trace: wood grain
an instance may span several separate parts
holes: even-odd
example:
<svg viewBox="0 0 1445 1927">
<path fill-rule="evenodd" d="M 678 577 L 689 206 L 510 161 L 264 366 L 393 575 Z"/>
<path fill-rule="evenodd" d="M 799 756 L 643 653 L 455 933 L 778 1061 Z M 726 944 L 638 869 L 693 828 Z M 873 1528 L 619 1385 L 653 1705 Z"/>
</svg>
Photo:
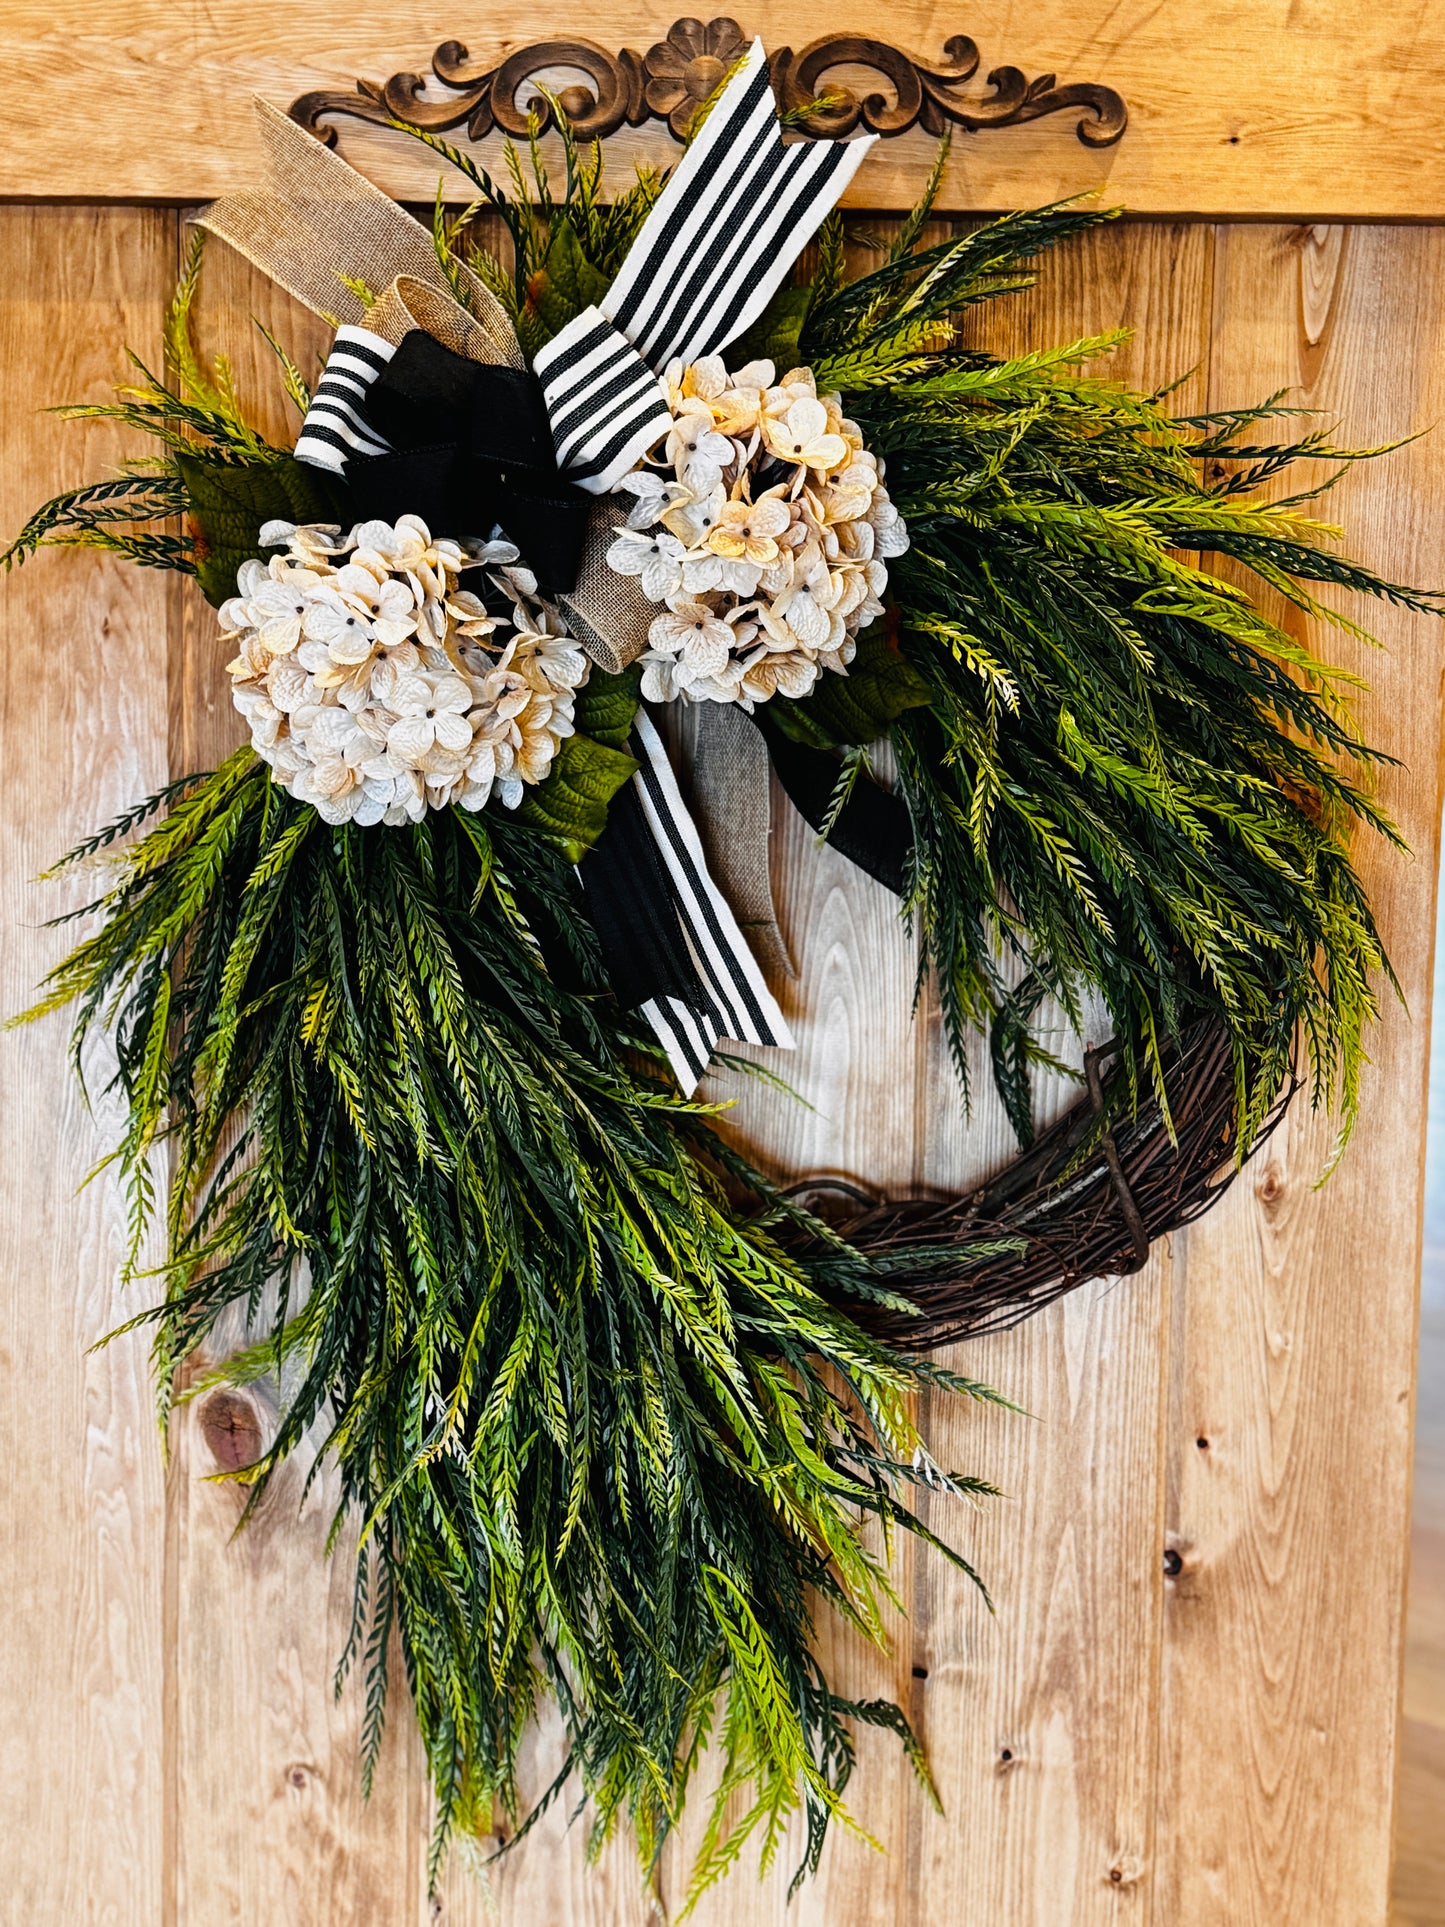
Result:
<svg viewBox="0 0 1445 1927">
<path fill-rule="evenodd" d="M 1183 1569 L 1167 1586 L 1159 1821 L 1159 1906 L 1172 1927 L 1307 1919 L 1326 1927 L 1385 1918 L 1401 1643 L 1431 950 L 1438 829 L 1440 639 L 1437 628 L 1371 609 L 1387 653 L 1368 656 L 1340 637 L 1333 653 L 1362 667 L 1374 687 L 1358 706 L 1367 738 L 1402 761 L 1380 775 L 1380 793 L 1416 852 L 1408 863 L 1363 837 L 1358 852 L 1414 1019 L 1392 1004 L 1378 1030 L 1355 1147 L 1324 1190 L 1313 1189 L 1329 1148 L 1330 1126 L 1301 1105 L 1217 1211 L 1177 1240 L 1168 1429 L 1168 1532 Z M 1222 229 L 1217 236 L 1209 402 L 1224 408 L 1290 383 L 1299 402 L 1342 416 L 1355 443 L 1379 442 L 1438 420 L 1444 400 L 1445 235 L 1431 231 Z M 1395 577 L 1437 578 L 1442 544 L 1440 449 L 1433 435 L 1390 457 L 1386 474 L 1356 471 L 1330 499 L 1329 513 L 1348 522 L 1353 548 Z"/>
<path fill-rule="evenodd" d="M 1147 1917 L 1151 1902 L 1162 1559 L 1161 1390 L 1172 1267 L 1165 1248 L 1138 1278 L 1092 1284 L 1011 1334 L 958 1349 L 949 1362 L 1000 1387 L 1033 1417 L 978 1416 L 937 1395 L 930 1400 L 929 1429 L 942 1462 L 985 1473 L 1008 1495 L 961 1529 L 948 1502 L 929 1501 L 933 1529 L 960 1531 L 995 1593 L 998 1617 L 990 1622 L 934 1561 L 917 1561 L 913 1607 L 915 1662 L 927 1672 L 920 1703 L 946 1810 L 942 1819 L 920 1810 L 909 1879 L 917 1891 L 964 1897 L 980 1918 L 1050 1926 Z M 1101 230 L 1048 264 L 1034 294 L 979 317 L 987 346 L 1015 351 L 1124 325 L 1137 331 L 1114 372 L 1149 388 L 1183 376 L 1204 361 L 1212 250 L 1206 229 L 1164 226 Z M 922 1177 L 942 1187 L 1011 1155 L 1009 1137 L 981 1064 L 973 1120 L 964 1128 L 934 1018 L 920 1084 Z M 1040 1112 L 1055 1111 L 1066 1093 L 1042 1091 Z M 1198 376 L 1182 393 L 1183 406 L 1202 391 Z"/>
<path fill-rule="evenodd" d="M 1433 1266 L 1427 1254 L 1421 1324 L 1411 1567 L 1396 1811 L 1395 1861 L 1392 1882 L 1392 1927 L 1445 1927 L 1445 1846 L 1438 1819 L 1445 1806 L 1445 1285 L 1437 1253 Z M 1439 1081 L 1445 1087 L 1445 1059 L 1438 1034 L 1434 1051 Z M 1432 1130 L 1444 1127 L 1432 1088 Z"/>
<path fill-rule="evenodd" d="M 1445 1807 L 1445 1028 L 1435 1025 L 1432 1039 L 1425 1167 L 1425 1207 L 1413 1486 L 1411 1567 L 1409 1579 L 1401 1737 L 1397 1784 L 1395 1860 L 1392 1881 L 1393 1927 L 1445 1927 L 1445 1843 L 1438 1820 Z M 1445 1009 L 1445 944 L 1441 943 L 1442 904 L 1437 900 L 1433 1009 Z"/>
<path fill-rule="evenodd" d="M 394 1678 L 393 1718 L 369 1804 L 363 1800 L 359 1778 L 360 1695 L 354 1683 L 335 1701 L 330 1682 L 351 1618 L 351 1541 L 328 1561 L 324 1550 L 336 1492 L 324 1477 L 301 1504 L 310 1451 L 296 1453 L 275 1480 L 258 1515 L 237 1532 L 245 1489 L 208 1479 L 224 1466 L 206 1445 L 196 1407 L 177 1426 L 172 1580 L 179 1605 L 174 1626 L 174 1848 L 167 1871 L 171 1887 L 168 1921 L 180 1927 L 335 1919 L 406 1923 L 424 1918 L 426 1830 L 403 1680 Z M 270 1412 L 258 1405 L 263 1436 Z"/>
<path fill-rule="evenodd" d="M 1091 1285 L 1017 1333 L 960 1351 L 953 1363 L 1001 1385 L 1033 1418 L 931 1402 L 926 1425 L 940 1459 L 995 1478 L 1009 1496 L 976 1516 L 936 1503 L 930 1522 L 962 1543 L 994 1588 L 996 1619 L 930 1557 L 899 1563 L 912 1621 L 885 1659 L 829 1645 L 841 1684 L 904 1694 L 931 1748 L 946 1815 L 931 1814 L 888 1743 L 864 1738 L 856 1809 L 889 1853 L 838 1838 L 817 1883 L 786 1909 L 784 1873 L 757 1887 L 746 1869 L 699 1911 L 701 1927 L 1005 1920 L 1023 1927 L 1384 1922 L 1400 1639 L 1424 1053 L 1438 791 L 1439 638 L 1423 621 L 1387 616 L 1391 654 L 1368 661 L 1367 731 L 1404 760 L 1381 784 L 1418 853 L 1411 865 L 1362 849 L 1415 1017 L 1387 1014 L 1356 1147 L 1324 1192 L 1312 1191 L 1325 1137 L 1300 1117 L 1220 1210 L 1128 1282 Z M 424 1895 L 429 1800 L 401 1680 L 372 1803 L 356 1783 L 357 1695 L 329 1690 L 348 1606 L 349 1546 L 321 1558 L 333 1487 L 324 1476 L 298 1516 L 304 1454 L 239 1536 L 237 1489 L 206 1478 L 266 1434 L 274 1388 L 233 1409 L 186 1408 L 165 1509 L 140 1342 L 85 1359 L 82 1348 L 115 1319 L 120 1207 L 104 1181 L 71 1198 L 101 1139 L 70 1097 L 58 1025 L 5 1039 L 4 1371 L 11 1502 L 0 1554 L 20 1643 L 5 1686 L 12 1733 L 48 1712 L 44 1741 L 5 1749 L 0 1834 L 18 1918 L 188 1927 L 302 1921 L 639 1927 L 656 1916 L 619 1841 L 591 1871 L 562 1801 L 518 1852 L 478 1879 L 455 1857 L 436 1910 Z M 1042 288 L 987 318 L 996 345 L 1033 345 L 1128 320 L 1141 330 L 1119 371 L 1148 384 L 1199 369 L 1185 396 L 1235 403 L 1292 381 L 1362 440 L 1381 440 L 1442 414 L 1445 242 L 1441 230 L 1228 228 L 1158 224 L 1111 227 L 1047 265 Z M 3 890 L 8 1009 L 58 949 L 27 879 L 66 838 L 178 768 L 207 763 L 235 738 L 207 612 L 184 585 L 78 558 L 44 557 L 5 584 Z M 949 1188 L 1010 1154 L 982 1065 L 966 1120 L 928 1001 L 909 1025 L 914 953 L 883 893 L 830 855 L 780 801 L 773 856 L 784 921 L 803 974 L 783 992 L 802 1047 L 784 1068 L 814 1109 L 746 1087 L 731 1125 L 773 1166 Z M 0 477 L 7 530 L 41 497 L 115 453 L 104 432 L 34 424 L 32 403 L 102 389 L 122 337 L 152 346 L 181 238 L 177 213 L 9 209 L 0 214 L 10 272 L 0 293 L 0 364 L 13 450 Z M 1358 474 L 1333 498 L 1367 560 L 1420 580 L 1440 576 L 1444 458 L 1436 436 Z M 257 313 L 303 358 L 322 343 L 317 327 L 218 247 L 209 264 L 202 333 L 233 355 L 243 390 L 280 432 Z M 558 1737 L 533 1741 L 533 1785 L 549 1780 Z M 675 1908 L 684 1871 L 670 1856 L 655 1899 Z"/>
<path fill-rule="evenodd" d="M 163 1876 L 163 1475 L 143 1334 L 93 1354 L 87 1348 L 144 1302 L 116 1288 L 127 1239 L 123 1191 L 107 1174 L 76 1190 L 116 1130 L 117 1105 L 102 1094 L 88 1117 L 67 1066 L 66 1019 L 57 1016 L 0 1040 L 0 1260 L 4 1305 L 0 1315 L 0 1578 L 7 1604 L 7 1658 L 0 1681 L 0 1859 L 11 1918 L 151 1927 L 159 1916 Z M 153 698 L 167 671 L 164 579 L 104 558 L 45 554 L 0 585 L 0 980 L 6 1017 L 29 1004 L 40 976 L 69 946 L 44 920 L 85 899 L 84 881 L 43 885 L 35 877 L 81 835 L 166 779 L 165 711 Z M 106 400 L 121 339 L 150 354 L 158 348 L 159 296 L 170 278 L 169 217 L 139 211 L 0 210 L 0 526 L 7 538 L 43 499 L 134 451 L 108 424 L 39 427 L 35 410 L 64 400 Z M 104 1049 L 87 1056 L 94 1091 L 103 1094 L 110 1067 Z"/>
<path fill-rule="evenodd" d="M 1066 0 L 1000 0 L 984 12 L 906 0 L 881 15 L 864 0 L 838 0 L 824 18 L 810 0 L 771 0 L 767 9 L 738 13 L 743 28 L 797 48 L 824 30 L 881 35 L 916 57 L 938 61 L 947 36 L 964 29 L 980 44 L 978 91 L 995 65 L 1112 86 L 1127 98 L 1132 123 L 1120 144 L 1100 151 L 1080 144 L 1068 115 L 956 139 L 942 206 L 970 210 L 1006 210 L 1099 186 L 1139 212 L 1243 217 L 1435 219 L 1445 210 L 1445 157 L 1435 84 L 1445 60 L 1445 14 L 1428 0 L 1382 0 L 1372 8 L 1345 8 L 1336 0 L 1211 0 L 1124 0 L 1083 10 Z M 359 76 L 379 82 L 400 71 L 424 73 L 439 42 L 461 36 L 477 58 L 491 58 L 577 25 L 512 1 L 460 8 L 454 0 L 431 0 L 411 9 L 320 0 L 301 9 L 282 0 L 219 0 L 178 13 L 168 0 L 11 0 L 0 21 L 0 67 L 7 81 L 7 140 L 0 156 L 0 195 L 46 198 L 194 200 L 249 184 L 255 163 L 245 132 L 247 95 L 257 91 L 284 107 L 305 90 L 351 88 Z M 430 201 L 438 164 L 401 135 L 344 122 L 342 150 L 395 194 Z M 878 145 L 851 190 L 854 204 L 898 209 L 911 203 L 932 159 L 932 141 L 916 132 Z M 582 31 L 606 47 L 648 48 L 665 30 L 675 10 L 615 0 L 589 10 Z M 619 134 L 610 148 L 624 172 L 641 155 L 669 163 L 678 150 L 655 122 L 647 135 Z"/>
</svg>

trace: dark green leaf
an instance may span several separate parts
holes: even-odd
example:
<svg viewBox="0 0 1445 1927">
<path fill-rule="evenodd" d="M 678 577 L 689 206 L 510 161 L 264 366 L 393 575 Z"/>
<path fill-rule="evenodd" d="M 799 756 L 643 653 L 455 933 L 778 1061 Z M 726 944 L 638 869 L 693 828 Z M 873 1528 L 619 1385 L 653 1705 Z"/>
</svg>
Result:
<svg viewBox="0 0 1445 1927">
<path fill-rule="evenodd" d="M 571 221 L 563 216 L 554 221 L 543 266 L 529 284 L 530 304 L 550 339 L 589 305 L 597 303 L 606 293 L 610 280 L 587 259 Z"/>
<path fill-rule="evenodd" d="M 633 757 L 589 736 L 580 733 L 564 740 L 546 781 L 531 790 L 516 812 L 517 819 L 547 836 L 575 865 L 591 850 L 605 827 L 611 799 L 638 769 Z"/>
<path fill-rule="evenodd" d="M 785 286 L 776 293 L 758 320 L 727 352 L 729 367 L 737 368 L 754 359 L 771 359 L 780 377 L 800 363 L 799 339 L 812 303 L 812 286 Z"/>
<path fill-rule="evenodd" d="M 610 800 L 639 767 L 626 749 L 639 700 L 641 669 L 635 666 L 613 676 L 595 669 L 575 699 L 574 711 L 575 735 L 564 740 L 547 779 L 529 792 L 516 814 L 518 820 L 543 833 L 576 864 L 596 842 L 606 824 Z"/>
<path fill-rule="evenodd" d="M 771 716 L 788 735 L 815 746 L 865 745 L 886 736 L 894 721 L 906 710 L 926 706 L 931 699 L 928 684 L 902 655 L 889 632 L 889 619 L 884 617 L 859 635 L 856 655 L 845 677 L 825 672 L 805 699 L 775 701 L 770 707 Z"/>
<path fill-rule="evenodd" d="M 577 694 L 574 709 L 574 721 L 578 731 L 618 751 L 626 748 L 640 699 L 641 668 L 635 665 L 617 674 L 609 674 L 594 668 L 589 680 Z"/>
<path fill-rule="evenodd" d="M 264 523 L 274 519 L 305 523 L 344 520 L 338 493 L 323 472 L 285 455 L 255 463 L 225 463 L 181 452 L 174 459 L 186 489 L 197 576 L 205 597 L 216 607 L 235 593 L 236 573 L 245 560 L 266 555 L 257 538 Z"/>
</svg>

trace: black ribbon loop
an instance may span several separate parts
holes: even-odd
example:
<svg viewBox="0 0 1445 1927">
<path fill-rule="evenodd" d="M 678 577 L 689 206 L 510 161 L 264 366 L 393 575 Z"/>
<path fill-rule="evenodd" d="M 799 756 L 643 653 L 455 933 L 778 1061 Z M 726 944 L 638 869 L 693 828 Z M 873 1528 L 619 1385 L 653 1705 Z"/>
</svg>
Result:
<svg viewBox="0 0 1445 1927">
<path fill-rule="evenodd" d="M 904 895 L 913 840 L 911 820 L 904 799 L 865 778 L 854 787 L 828 832 L 826 842 L 896 895 Z M 795 741 L 761 710 L 752 717 L 767 742 L 772 765 L 788 798 L 812 828 L 822 835 L 840 772 L 839 760 L 824 750 Z"/>
<path fill-rule="evenodd" d="M 349 459 L 345 476 L 360 516 L 394 522 L 403 512 L 418 515 L 431 529 L 487 535 L 498 525 L 547 592 L 564 593 L 574 587 L 594 498 L 564 481 L 557 470 L 549 421 L 540 381 L 528 371 L 475 362 L 457 354 L 422 329 L 408 332 L 357 408 L 369 428 L 391 445 L 391 454 Z"/>
</svg>

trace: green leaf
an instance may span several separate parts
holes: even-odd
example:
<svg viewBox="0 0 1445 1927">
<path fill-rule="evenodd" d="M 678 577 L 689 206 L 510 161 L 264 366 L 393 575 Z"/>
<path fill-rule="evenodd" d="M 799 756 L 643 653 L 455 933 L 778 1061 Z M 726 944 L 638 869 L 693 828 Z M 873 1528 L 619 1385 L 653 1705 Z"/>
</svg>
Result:
<svg viewBox="0 0 1445 1927">
<path fill-rule="evenodd" d="M 197 578 L 207 599 L 217 607 L 235 592 L 236 574 L 244 560 L 266 556 L 258 541 L 260 529 L 268 520 L 279 519 L 301 523 L 343 520 L 338 497 L 321 472 L 285 455 L 254 463 L 222 463 L 187 453 L 176 453 L 175 462 L 188 496 L 188 522 L 193 539 Z"/>
<path fill-rule="evenodd" d="M 551 838 L 575 865 L 596 843 L 606 825 L 610 800 L 639 767 L 626 748 L 640 698 L 641 668 L 635 665 L 616 675 L 595 670 L 577 695 L 574 707 L 575 735 L 564 740 L 547 779 L 533 790 L 517 811 L 517 819 Z"/>
<path fill-rule="evenodd" d="M 528 285 L 529 304 L 544 327 L 549 339 L 584 309 L 600 301 L 610 284 L 610 278 L 587 260 L 572 222 L 564 217 L 554 221 L 544 264 Z"/>
<path fill-rule="evenodd" d="M 738 367 L 751 360 L 763 358 L 772 360 L 779 376 L 801 363 L 800 336 L 808 316 L 813 296 L 812 286 L 797 287 L 785 286 L 776 293 L 757 321 L 728 351 L 729 366 Z"/>
<path fill-rule="evenodd" d="M 785 733 L 799 741 L 819 747 L 868 744 L 886 735 L 897 717 L 907 710 L 927 706 L 932 700 L 928 684 L 899 651 L 886 617 L 859 634 L 856 656 L 845 677 L 822 675 L 809 696 L 796 701 L 785 699 L 770 706 L 771 715 Z"/>
<path fill-rule="evenodd" d="M 640 699 L 641 669 L 638 664 L 616 674 L 610 674 L 594 669 L 590 679 L 577 694 L 574 709 L 574 721 L 578 732 L 617 750 L 625 750 Z"/>
<path fill-rule="evenodd" d="M 547 779 L 531 791 L 516 812 L 516 819 L 548 837 L 576 865 L 594 845 L 606 826 L 611 799 L 639 768 L 632 756 L 588 735 L 578 734 L 564 740 Z"/>
</svg>

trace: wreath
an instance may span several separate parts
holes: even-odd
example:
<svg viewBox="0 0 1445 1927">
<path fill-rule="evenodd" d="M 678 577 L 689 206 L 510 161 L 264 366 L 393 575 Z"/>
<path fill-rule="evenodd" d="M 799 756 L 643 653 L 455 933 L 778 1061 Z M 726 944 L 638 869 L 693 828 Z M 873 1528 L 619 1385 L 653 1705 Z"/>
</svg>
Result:
<svg viewBox="0 0 1445 1927">
<path fill-rule="evenodd" d="M 855 273 L 834 202 L 869 144 L 783 139 L 756 44 L 702 117 L 678 169 L 602 201 L 600 154 L 578 152 L 558 111 L 566 184 L 508 150 L 511 192 L 431 133 L 476 200 L 425 229 L 275 110 L 260 108 L 273 179 L 200 217 L 339 327 L 317 386 L 272 342 L 302 423 L 294 449 L 268 445 L 193 343 L 200 237 L 170 312 L 162 374 L 141 367 L 104 414 L 154 435 L 163 459 L 59 496 L 34 515 L 4 559 L 63 542 L 190 574 L 214 606 L 248 746 L 130 810 L 64 860 L 103 866 L 93 930 L 51 974 L 39 1006 L 114 1032 L 134 1266 L 154 1213 L 169 1227 L 161 1301 L 146 1313 L 163 1394 L 223 1316 L 242 1314 L 251 1342 L 199 1385 L 284 1372 L 288 1395 L 252 1491 L 315 1426 L 361 1530 L 348 1664 L 366 1669 L 366 1774 L 380 1741 L 391 1640 L 397 1637 L 438 1797 L 435 1848 L 519 1812 L 517 1752 L 541 1701 L 556 1701 L 567 1745 L 550 1797 L 578 1773 L 598 1844 L 624 1821 L 653 1869 L 705 1748 L 720 1760 L 688 1899 L 728 1870 L 751 1835 L 766 1865 L 801 1808 L 809 1871 L 845 1798 L 858 1722 L 891 1728 L 926 1784 L 927 1762 L 899 1706 L 845 1696 L 819 1664 L 814 1621 L 823 1606 L 882 1643 L 889 1534 L 904 1529 L 977 1578 L 909 1509 L 914 1486 L 974 1497 L 990 1488 L 933 1460 L 909 1413 L 919 1386 L 996 1397 L 927 1354 L 947 1339 L 1014 1320 L 1079 1279 L 1141 1264 L 1152 1238 L 1208 1206 L 1303 1081 L 1349 1133 L 1368 1023 L 1390 968 L 1348 847 L 1359 825 L 1392 837 L 1345 703 L 1349 687 L 1252 601 L 1248 580 L 1355 634 L 1316 588 L 1356 590 L 1438 615 L 1441 603 L 1343 558 L 1304 508 L 1323 483 L 1260 499 L 1295 462 L 1357 460 L 1282 404 L 1190 417 L 1087 371 L 1119 335 L 999 360 L 960 340 L 962 311 L 1031 284 L 1031 261 L 1109 214 L 1062 203 L 923 244 L 938 173 L 897 237 Z M 824 837 L 897 892 L 936 985 L 961 1080 L 969 1034 L 985 1026 L 1021 1160 L 966 1200 L 881 1202 L 780 1189 L 721 1136 L 692 1087 L 726 1039 L 787 1044 L 785 1027 L 653 725 L 670 702 L 767 750 L 788 794 Z M 1087 1056 L 1081 1105 L 1034 1139 L 1031 1018 L 1044 996 L 1107 1010 L 1112 1042 Z"/>
</svg>

